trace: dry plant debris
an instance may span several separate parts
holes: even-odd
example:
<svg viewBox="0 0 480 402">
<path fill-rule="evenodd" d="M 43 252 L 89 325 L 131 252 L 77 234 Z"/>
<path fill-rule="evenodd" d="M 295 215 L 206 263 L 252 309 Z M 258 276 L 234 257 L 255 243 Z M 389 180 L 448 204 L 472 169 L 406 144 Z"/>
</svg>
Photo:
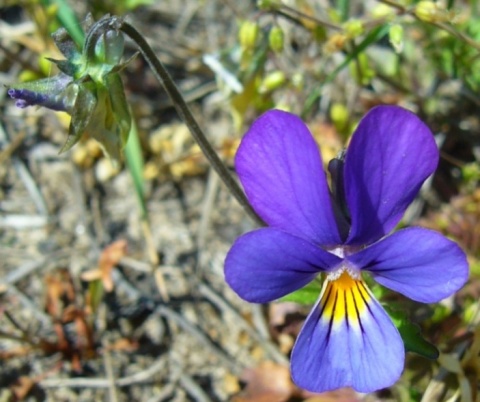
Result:
<svg viewBox="0 0 480 402">
<path fill-rule="evenodd" d="M 83 138 L 71 152 L 58 154 L 65 141 L 69 122 L 65 115 L 35 108 L 19 110 L 9 98 L 3 85 L 55 74 L 45 57 L 60 58 L 49 36 L 58 26 L 55 2 L 8 2 L 0 6 L 0 238 L 0 400 L 57 401 L 223 401 L 252 402 L 389 401 L 478 400 L 479 370 L 480 229 L 479 224 L 480 144 L 478 110 L 478 26 L 480 18 L 465 2 L 451 1 L 454 11 L 428 5 L 432 2 L 382 1 L 272 1 L 240 2 L 214 0 L 93 2 L 67 2 L 80 20 L 90 11 L 95 17 L 128 12 L 129 21 L 142 32 L 171 73 L 218 153 L 230 168 L 240 139 L 252 119 L 268 108 L 281 107 L 304 115 L 327 161 L 342 149 L 363 113 L 376 104 L 400 104 L 416 111 L 431 127 L 443 154 L 439 169 L 410 211 L 407 224 L 418 223 L 438 230 L 462 243 L 472 264 L 471 280 L 461 292 L 438 307 L 417 305 L 378 289 L 379 296 L 407 311 L 443 353 L 437 363 L 410 354 L 402 380 L 392 388 L 365 396 L 348 389 L 313 396 L 291 384 L 287 359 L 309 308 L 285 302 L 262 306 L 245 304 L 224 284 L 223 260 L 235 237 L 255 227 L 214 175 L 143 59 L 137 56 L 121 73 L 145 162 L 143 170 L 148 233 L 128 169 L 113 168 L 92 138 Z M 137 51 L 126 41 L 126 57 Z M 395 38 L 387 29 L 398 24 Z"/>
</svg>

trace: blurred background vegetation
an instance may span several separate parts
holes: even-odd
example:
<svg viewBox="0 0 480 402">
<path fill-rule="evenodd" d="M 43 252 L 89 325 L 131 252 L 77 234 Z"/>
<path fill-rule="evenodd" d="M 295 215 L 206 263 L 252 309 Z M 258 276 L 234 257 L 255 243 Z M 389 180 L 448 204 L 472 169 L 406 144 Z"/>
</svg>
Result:
<svg viewBox="0 0 480 402">
<path fill-rule="evenodd" d="M 227 194 L 208 201 L 208 188 L 217 188 L 207 164 L 168 99 L 139 55 L 121 72 L 134 122 L 127 147 L 125 166 L 113 166 L 88 134 L 67 154 L 56 155 L 66 139 L 68 115 L 33 109 L 17 110 L 0 87 L 1 126 L 0 147 L 0 255 L 2 295 L 0 342 L 2 400 L 143 400 L 328 401 L 332 400 L 477 401 L 480 375 L 480 340 L 479 307 L 480 285 L 480 6 L 476 0 L 415 1 L 403 0 L 265 0 L 236 2 L 232 0 L 130 1 L 4 0 L 0 7 L 0 83 L 5 85 L 50 76 L 56 73 L 48 58 L 61 58 L 50 35 L 63 25 L 81 47 L 83 40 L 81 22 L 89 12 L 97 19 L 107 14 L 122 15 L 143 33 L 174 79 L 219 154 L 229 167 L 242 134 L 257 115 L 271 108 L 282 108 L 303 116 L 317 140 L 326 162 L 343 149 L 361 116 L 376 104 L 398 104 L 415 112 L 431 127 L 441 152 L 440 166 L 405 216 L 402 225 L 418 224 L 438 230 L 460 243 L 468 255 L 471 268 L 470 282 L 455 296 L 437 305 L 421 306 L 376 287 L 375 292 L 382 300 L 406 312 L 426 337 L 442 351 L 436 362 L 410 353 L 403 378 L 392 388 L 367 397 L 346 391 L 317 397 L 294 388 L 283 369 L 306 309 L 281 303 L 252 312 L 222 287 L 221 260 L 234 237 L 251 226 Z M 248 329 L 242 329 L 259 349 L 273 348 L 285 358 L 272 359 L 250 345 L 251 360 L 233 369 L 223 361 L 206 364 L 208 357 L 188 377 L 173 377 L 170 369 L 137 381 L 127 375 L 154 367 L 156 357 L 175 349 L 171 340 L 180 332 L 200 334 L 231 355 L 228 341 L 206 330 L 180 308 L 194 294 L 227 315 L 214 297 L 227 299 Z M 83 213 L 89 223 L 82 230 L 93 233 L 86 248 L 97 250 L 80 264 L 68 259 L 29 270 L 25 263 L 65 247 L 84 250 L 79 227 L 61 222 L 78 216 L 78 211 L 69 209 L 62 179 L 54 180 L 58 187 L 43 187 L 42 175 L 36 170 L 40 159 L 49 173 L 61 161 L 74 169 L 84 189 Z M 155 282 L 139 300 L 148 301 L 140 327 L 158 310 L 170 333 L 156 350 L 149 335 L 116 326 L 117 316 L 101 317 L 98 312 L 114 310 L 122 289 L 144 289 L 142 283 Z M 200 210 L 187 203 L 185 217 L 165 223 L 155 221 L 156 202 L 165 203 L 165 194 L 180 198 L 197 182 L 201 196 L 192 204 L 208 206 Z M 122 177 L 130 183 L 124 197 L 132 195 L 135 215 L 109 216 L 103 209 Z M 168 245 L 179 246 L 157 234 L 183 223 L 194 240 L 187 259 L 180 251 L 169 259 Z M 182 290 L 176 290 L 166 266 L 178 266 L 185 276 L 196 278 Z M 111 351 L 129 354 L 131 360 L 111 363 L 111 373 L 100 364 Z M 210 271 L 201 253 L 212 248 L 219 256 L 219 267 Z M 196 295 L 199 285 L 213 285 L 215 296 Z M 204 364 L 219 366 L 219 373 L 201 372 Z M 136 52 L 135 46 L 127 40 L 125 60 Z M 223 216 L 211 218 L 207 207 L 223 210 Z M 23 322 L 33 312 L 42 325 Z M 16 193 L 17 182 L 23 182 L 28 194 Z M 257 312 L 262 316 L 264 327 L 255 322 Z M 138 358 L 143 354 L 146 360 L 139 369 Z M 58 387 L 77 390 L 62 394 Z M 140 277 L 124 273 L 132 268 Z M 44 285 L 31 288 L 33 279 Z M 149 342 L 150 347 L 141 349 L 141 342 Z"/>
</svg>

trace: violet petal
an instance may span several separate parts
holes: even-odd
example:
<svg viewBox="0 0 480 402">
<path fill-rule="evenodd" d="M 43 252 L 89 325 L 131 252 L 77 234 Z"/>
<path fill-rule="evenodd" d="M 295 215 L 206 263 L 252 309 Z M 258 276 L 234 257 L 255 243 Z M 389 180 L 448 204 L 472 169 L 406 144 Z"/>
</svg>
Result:
<svg viewBox="0 0 480 402">
<path fill-rule="evenodd" d="M 431 230 L 417 227 L 412 227 L 397 232 L 355 254 L 348 257 L 349 261 L 358 267 L 371 272 L 375 280 L 382 285 L 417 301 L 427 303 L 437 302 L 451 295 L 460 289 L 468 279 L 468 264 L 465 254 L 458 245 L 441 234 Z"/>
<path fill-rule="evenodd" d="M 273 110 L 265 113 L 256 120 L 243 138 L 235 159 L 235 166 L 250 203 L 262 219 L 270 226 L 304 237 L 324 246 L 339 244 L 340 239 L 333 212 L 325 174 L 319 149 L 307 127 L 300 118 L 292 114 L 277 110 Z"/>
<path fill-rule="evenodd" d="M 345 160 L 345 187 L 347 202 L 351 218 L 351 229 L 347 240 L 347 244 L 367 244 L 376 241 L 392 230 L 399 221 L 407 208 L 418 192 L 424 180 L 434 172 L 438 163 L 439 153 L 432 134 L 428 127 L 414 114 L 402 108 L 394 106 L 380 106 L 371 110 L 361 121 L 352 138 Z"/>
<path fill-rule="evenodd" d="M 273 228 L 261 228 L 245 234 L 237 239 L 227 255 L 225 263 L 225 277 L 227 282 L 236 293 L 243 299 L 251 302 L 262 303 L 270 302 L 286 295 L 304 286 L 314 279 L 322 270 L 326 270 L 339 264 L 341 260 L 334 255 L 312 244 L 307 240 Z"/>
</svg>

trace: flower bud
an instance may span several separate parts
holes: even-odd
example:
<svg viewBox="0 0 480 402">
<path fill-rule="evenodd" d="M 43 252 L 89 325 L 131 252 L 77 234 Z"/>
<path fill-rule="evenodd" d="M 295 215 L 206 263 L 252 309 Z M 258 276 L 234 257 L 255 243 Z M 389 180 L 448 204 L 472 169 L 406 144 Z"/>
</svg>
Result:
<svg viewBox="0 0 480 402">
<path fill-rule="evenodd" d="M 76 144 L 85 133 L 96 139 L 114 164 L 120 157 L 120 152 L 126 143 L 131 124 L 131 118 L 119 72 L 128 62 L 122 64 L 121 59 L 124 47 L 124 39 L 121 33 L 103 25 L 93 25 L 92 17 L 87 17 L 83 25 L 87 29 L 102 29 L 92 54 L 85 47 L 82 53 L 64 28 L 59 29 L 52 35 L 56 45 L 65 57 L 64 61 L 48 59 L 55 63 L 61 72 L 57 76 L 11 86 L 7 93 L 16 101 L 16 105 L 22 108 L 34 105 L 42 106 L 58 111 L 64 111 L 71 115 L 69 134 L 61 152 L 66 151 Z"/>
<path fill-rule="evenodd" d="M 98 62 L 107 64 L 112 65 L 116 65 L 120 63 L 124 50 L 124 38 L 122 33 L 115 31 L 110 30 L 104 33 L 97 42 L 95 48 L 95 54 L 98 59 Z"/>
<path fill-rule="evenodd" d="M 280 53 L 283 49 L 284 45 L 284 34 L 282 29 L 278 26 L 275 26 L 270 30 L 269 35 L 269 45 L 272 51 L 276 53 Z"/>
<path fill-rule="evenodd" d="M 255 22 L 246 20 L 242 22 L 239 31 L 239 40 L 240 44 L 243 49 L 254 49 L 258 36 L 259 32 L 259 25 Z"/>
<path fill-rule="evenodd" d="M 379 3 L 381 4 L 376 4 L 372 9 L 371 14 L 373 18 L 379 18 L 377 19 L 383 18 L 389 20 L 390 20 L 395 17 L 395 14 L 393 9 L 389 6 L 385 4 Z"/>
<path fill-rule="evenodd" d="M 346 36 L 351 39 L 360 36 L 364 31 L 363 22 L 359 20 L 353 19 L 348 21 L 343 25 L 343 26 Z"/>
<path fill-rule="evenodd" d="M 334 103 L 331 108 L 330 113 L 330 117 L 334 125 L 338 131 L 342 132 L 348 124 L 349 118 L 349 114 L 347 109 L 344 104 L 338 103 Z"/>
<path fill-rule="evenodd" d="M 272 72 L 265 76 L 261 83 L 259 87 L 259 93 L 263 94 L 274 91 L 283 85 L 286 81 L 286 77 L 283 71 L 277 70 Z"/>
<path fill-rule="evenodd" d="M 402 25 L 398 24 L 392 24 L 389 30 L 389 40 L 394 49 L 396 53 L 400 53 L 403 49 L 404 41 L 404 31 Z"/>
<path fill-rule="evenodd" d="M 439 14 L 439 10 L 437 5 L 432 1 L 426 0 L 422 0 L 416 5 L 414 12 L 417 17 L 421 20 L 427 22 L 433 22 L 437 21 Z"/>
<path fill-rule="evenodd" d="M 9 88 L 7 92 L 10 97 L 16 100 L 16 106 L 20 108 L 24 108 L 35 105 L 46 107 L 53 110 L 60 111 L 69 111 L 73 105 L 73 100 L 70 91 L 67 91 L 67 87 L 73 82 L 72 78 L 61 73 L 54 77 L 20 84 Z"/>
</svg>

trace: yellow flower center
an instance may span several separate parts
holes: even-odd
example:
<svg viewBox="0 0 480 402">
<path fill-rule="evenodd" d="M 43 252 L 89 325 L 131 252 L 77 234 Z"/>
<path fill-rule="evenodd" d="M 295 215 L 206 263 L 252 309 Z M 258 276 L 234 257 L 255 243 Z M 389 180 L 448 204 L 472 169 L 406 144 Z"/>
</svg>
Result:
<svg viewBox="0 0 480 402">
<path fill-rule="evenodd" d="M 371 296 L 365 284 L 359 275 L 356 279 L 348 271 L 344 270 L 339 276 L 335 275 L 326 279 L 319 307 L 322 311 L 321 315 L 324 320 L 328 321 L 330 325 L 339 323 L 346 319 L 347 325 L 359 328 L 361 327 L 361 319 L 362 314 L 368 306 Z"/>
</svg>

